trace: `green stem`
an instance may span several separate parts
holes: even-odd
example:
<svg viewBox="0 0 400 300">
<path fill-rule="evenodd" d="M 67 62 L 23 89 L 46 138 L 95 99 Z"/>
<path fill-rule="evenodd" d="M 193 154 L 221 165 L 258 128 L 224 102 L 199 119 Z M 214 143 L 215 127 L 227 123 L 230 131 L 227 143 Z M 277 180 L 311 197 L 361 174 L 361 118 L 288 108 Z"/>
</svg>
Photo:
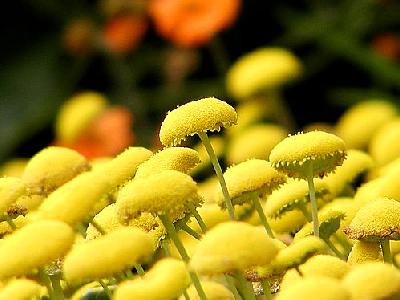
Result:
<svg viewBox="0 0 400 300">
<path fill-rule="evenodd" d="M 270 286 L 270 284 L 268 280 L 263 280 L 261 283 L 263 290 L 265 299 L 267 300 L 271 300 L 272 298 Z"/>
<path fill-rule="evenodd" d="M 76 231 L 84 238 L 86 238 L 86 228 L 84 227 L 82 223 L 78 223 L 75 227 Z"/>
<path fill-rule="evenodd" d="M 170 256 L 169 244 L 168 243 L 165 239 L 161 241 L 161 247 L 163 251 L 165 256 L 168 257 Z"/>
<path fill-rule="evenodd" d="M 64 295 L 63 290 L 60 283 L 60 277 L 59 275 L 55 275 L 50 277 L 52 283 L 53 295 L 53 296 L 55 300 L 62 300 L 64 299 Z"/>
<path fill-rule="evenodd" d="M 145 275 L 145 272 L 141 264 L 137 263 L 134 265 L 136 270 L 137 270 L 137 273 L 141 276 Z"/>
<path fill-rule="evenodd" d="M 131 270 L 127 270 L 125 273 L 127 278 L 129 279 L 133 278 L 134 275 L 132 271 Z"/>
<path fill-rule="evenodd" d="M 383 254 L 384 262 L 386 263 L 393 264 L 393 261 L 390 249 L 389 239 L 385 239 L 380 242 Z"/>
<path fill-rule="evenodd" d="M 14 222 L 10 216 L 6 213 L 4 213 L 4 218 L 9 225 L 12 229 L 12 231 L 15 231 L 17 228 L 16 224 Z"/>
<path fill-rule="evenodd" d="M 234 276 L 238 283 L 238 287 L 243 299 L 244 300 L 254 300 L 256 299 L 254 293 L 254 291 L 249 286 L 249 284 L 243 275 L 240 271 L 238 271 L 232 276 Z"/>
<path fill-rule="evenodd" d="M 259 218 L 261 222 L 268 234 L 271 238 L 275 238 L 275 237 L 268 223 L 267 219 L 265 215 L 262 207 L 260 203 L 259 198 L 257 195 L 256 197 L 252 197 L 252 198 L 254 205 L 255 208 L 259 216 Z"/>
<path fill-rule="evenodd" d="M 207 227 L 204 221 L 201 216 L 198 212 L 195 206 L 191 203 L 190 205 L 189 203 L 189 208 L 192 214 L 195 218 L 203 233 L 206 233 L 207 229 Z"/>
<path fill-rule="evenodd" d="M 102 280 L 101 279 L 99 280 L 98 281 L 103 288 L 104 291 L 109 298 L 110 299 L 112 299 L 112 294 L 106 283 Z"/>
<path fill-rule="evenodd" d="M 337 242 L 341 244 L 341 245 L 345 250 L 348 253 L 350 253 L 352 248 L 352 246 L 350 242 L 345 238 L 334 232 L 333 237 Z"/>
<path fill-rule="evenodd" d="M 53 299 L 53 293 L 52 282 L 49 276 L 43 268 L 39 268 L 39 274 L 40 280 L 46 287 L 48 291 L 49 299 Z"/>
<path fill-rule="evenodd" d="M 176 232 L 174 225 L 166 214 L 160 214 L 159 217 L 163 224 L 165 228 L 170 239 L 174 242 L 175 246 L 177 249 L 182 258 L 182 259 L 185 263 L 189 263 L 190 258 L 189 257 L 179 237 Z M 207 299 L 204 291 L 201 285 L 198 277 L 197 274 L 192 271 L 189 274 L 201 300 L 205 300 Z"/>
<path fill-rule="evenodd" d="M 236 300 L 241 300 L 241 298 L 236 288 L 234 280 L 231 276 L 227 275 L 225 275 L 226 280 L 228 285 L 228 287 L 233 294 L 235 299 Z"/>
<path fill-rule="evenodd" d="M 345 261 L 347 260 L 347 256 L 346 258 L 345 255 L 340 252 L 331 241 L 327 238 L 328 239 L 324 239 L 325 242 L 329 247 L 335 254 L 336 256 Z"/>
<path fill-rule="evenodd" d="M 221 187 L 225 202 L 226 207 L 228 211 L 230 219 L 235 221 L 234 210 L 228 190 L 226 184 L 226 182 L 223 176 L 222 169 L 215 154 L 214 150 L 212 146 L 206 133 L 204 132 L 203 132 L 198 133 L 198 134 L 201 140 L 204 145 L 209 156 L 214 169 Z"/>
<path fill-rule="evenodd" d="M 191 228 L 185 223 L 183 222 L 179 222 L 178 224 L 177 222 L 177 227 L 192 236 L 196 239 L 200 240 L 201 239 L 201 235 L 197 232 L 195 231 Z"/>
<path fill-rule="evenodd" d="M 183 290 L 183 293 L 185 300 L 190 300 L 190 298 L 186 290 Z"/>
<path fill-rule="evenodd" d="M 92 219 L 90 222 L 91 225 L 102 235 L 106 235 L 106 232 L 102 227 L 96 220 Z"/>
<path fill-rule="evenodd" d="M 313 223 L 314 235 L 319 238 L 319 227 L 318 214 L 318 210 L 317 203 L 315 197 L 315 190 L 313 178 L 313 168 L 311 163 L 310 163 L 307 170 L 307 180 L 308 184 L 309 192 L 311 207 L 312 219 Z"/>
</svg>

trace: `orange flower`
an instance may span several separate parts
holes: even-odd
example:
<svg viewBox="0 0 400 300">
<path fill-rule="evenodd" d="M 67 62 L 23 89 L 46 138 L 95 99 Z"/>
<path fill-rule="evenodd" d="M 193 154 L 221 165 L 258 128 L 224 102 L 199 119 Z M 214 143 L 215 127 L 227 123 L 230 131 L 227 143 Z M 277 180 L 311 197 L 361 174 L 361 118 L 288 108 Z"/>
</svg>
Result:
<svg viewBox="0 0 400 300">
<path fill-rule="evenodd" d="M 149 12 L 154 21 L 157 31 L 165 38 L 180 46 L 187 47 L 193 47 L 200 46 L 206 43 L 218 32 L 230 26 L 235 20 L 239 10 L 240 4 L 240 0 L 152 0 L 149 5 Z"/>
<path fill-rule="evenodd" d="M 131 128 L 132 126 L 132 115 L 125 107 L 112 107 L 106 109 L 92 122 L 84 133 L 78 138 L 76 142 L 70 144 L 60 141 L 56 142 L 55 144 L 73 149 L 77 151 L 88 158 L 92 158 L 104 156 L 112 156 L 120 152 L 125 148 L 132 144 L 134 140 L 134 135 Z"/>
<path fill-rule="evenodd" d="M 110 51 L 123 54 L 128 52 L 135 48 L 139 43 L 143 37 L 147 29 L 147 22 L 144 16 L 138 15 L 120 15 L 114 17 L 105 24 L 103 35 L 104 41 L 106 46 Z"/>
</svg>

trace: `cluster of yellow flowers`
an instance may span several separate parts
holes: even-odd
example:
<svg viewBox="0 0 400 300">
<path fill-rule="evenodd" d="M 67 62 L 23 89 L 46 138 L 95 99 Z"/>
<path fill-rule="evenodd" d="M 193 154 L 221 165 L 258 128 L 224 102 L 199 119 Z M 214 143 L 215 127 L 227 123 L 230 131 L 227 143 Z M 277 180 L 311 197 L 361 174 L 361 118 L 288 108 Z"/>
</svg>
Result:
<svg viewBox="0 0 400 300">
<path fill-rule="evenodd" d="M 400 190 L 396 182 L 400 174 L 399 149 L 396 145 L 400 130 L 397 112 L 390 103 L 369 100 L 348 110 L 330 132 L 316 130 L 287 136 L 287 130 L 278 125 L 269 125 L 253 117 L 257 110 L 234 108 L 225 102 L 214 98 L 204 98 L 178 107 L 167 114 L 160 131 L 160 139 L 165 148 L 155 153 L 143 147 L 130 147 L 114 158 L 89 161 L 74 150 L 54 146 L 44 149 L 31 158 L 20 173 L 11 176 L 11 167 L 1 170 L 6 175 L 0 179 L 0 299 L 138 299 L 160 300 L 177 299 L 242 299 L 311 300 L 400 299 L 400 242 Z M 299 71 L 298 64 L 273 78 L 274 84 Z M 202 143 L 192 148 L 178 146 L 196 134 Z M 256 52 L 255 57 L 266 55 L 281 55 L 293 63 L 291 56 L 276 50 Z M 193 178 L 212 166 L 216 174 L 197 182 Z M 248 84 L 244 90 L 239 86 L 232 89 L 244 97 L 251 93 Z M 238 117 L 248 121 L 237 129 L 229 128 L 238 122 Z M 228 127 L 226 136 L 207 134 Z M 219 162 L 224 156 L 229 167 L 224 171 Z M 229 82 L 234 86 L 236 74 L 233 69 Z M 237 68 L 246 67 L 243 61 Z M 253 116 L 246 119 L 246 112 Z"/>
</svg>

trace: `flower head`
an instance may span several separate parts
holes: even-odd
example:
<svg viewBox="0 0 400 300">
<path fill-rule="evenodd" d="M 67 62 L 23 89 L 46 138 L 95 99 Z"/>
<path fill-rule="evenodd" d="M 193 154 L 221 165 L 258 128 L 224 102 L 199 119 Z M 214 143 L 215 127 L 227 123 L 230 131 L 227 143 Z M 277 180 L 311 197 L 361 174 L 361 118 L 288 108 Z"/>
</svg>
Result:
<svg viewBox="0 0 400 300">
<path fill-rule="evenodd" d="M 31 158 L 26 167 L 22 176 L 22 180 L 26 185 L 29 192 L 33 194 L 38 194 L 47 195 L 79 174 L 85 171 L 89 170 L 90 166 L 87 160 L 82 155 L 75 151 L 67 148 L 52 146 L 44 149 Z"/>
<path fill-rule="evenodd" d="M 139 263 L 151 256 L 154 248 L 152 239 L 148 234 L 138 228 L 124 227 L 115 230 L 108 234 L 93 240 L 78 244 L 69 252 L 65 259 L 63 267 L 63 272 L 66 280 L 70 283 L 79 283 L 109 277 L 117 273 L 125 270 L 134 266 L 134 264 Z"/>
<path fill-rule="evenodd" d="M 21 180 L 20 178 L 12 177 L 2 177 L 4 178 L 0 178 L 0 215 L 7 211 L 7 210 L 10 206 L 12 204 L 17 201 L 18 198 L 25 193 L 25 186 Z"/>
<path fill-rule="evenodd" d="M 212 281 L 208 281 L 205 280 L 201 281 L 202 288 L 203 288 L 206 295 L 207 299 L 212 300 L 235 300 L 234 296 L 231 291 L 222 284 Z M 193 285 L 192 285 L 188 288 L 187 292 L 189 296 L 190 299 L 196 300 L 200 300 L 199 296 L 197 292 L 197 291 Z M 184 299 L 185 298 L 181 297 L 180 300 Z"/>
<path fill-rule="evenodd" d="M 0 246 L 0 261 L 1 265 L 0 274 L 1 279 L 30 274 L 33 269 L 41 267 L 66 254 L 73 244 L 75 235 L 71 227 L 62 222 L 51 220 L 46 220 L 35 222 L 27 225 L 8 236 Z"/>
<path fill-rule="evenodd" d="M 288 174 L 289 177 L 303 178 L 306 179 L 306 169 L 311 163 L 314 177 L 321 177 L 335 170 L 336 167 L 342 164 L 346 154 L 344 142 L 338 137 L 332 134 L 320 131 L 312 131 L 314 132 L 301 133 L 287 137 L 273 148 L 270 155 L 271 164 L 277 169 Z"/>
<path fill-rule="evenodd" d="M 198 206 L 201 201 L 197 193 L 197 185 L 189 175 L 173 170 L 166 170 L 148 177 L 136 179 L 125 185 L 119 192 L 117 200 L 117 212 L 122 223 L 126 224 L 131 219 L 138 217 L 144 212 L 149 212 L 155 215 L 160 214 L 167 214 L 173 222 L 174 221 L 181 219 L 190 211 L 190 205 Z"/>
<path fill-rule="evenodd" d="M 160 131 L 160 137 L 161 143 L 165 146 L 175 146 L 188 137 L 201 132 L 212 131 L 218 131 L 222 127 L 229 127 L 237 123 L 237 115 L 233 107 L 228 104 L 227 103 L 216 98 L 210 97 L 187 103 L 169 112 L 163 122 Z"/>
<path fill-rule="evenodd" d="M 24 279 L 14 279 L 7 283 L 7 285 L 3 287 L 0 291 L 0 299 L 11 299 L 16 300 L 35 299 L 39 298 L 45 288 L 36 282 L 32 280 Z"/>
<path fill-rule="evenodd" d="M 350 266 L 344 261 L 335 256 L 327 255 L 316 255 L 307 260 L 304 264 L 300 265 L 299 269 L 303 275 L 303 276 L 307 277 L 318 276 L 322 276 L 340 279 L 346 275 L 350 270 Z"/>
<path fill-rule="evenodd" d="M 114 294 L 114 298 L 117 300 L 133 299 L 140 300 L 148 300 L 173 299 L 180 296 L 185 288 L 190 285 L 190 279 L 188 271 L 184 262 L 183 261 L 171 258 L 166 258 L 159 261 L 141 278 L 125 281 L 118 286 Z"/>
<path fill-rule="evenodd" d="M 199 154 L 194 150 L 190 148 L 182 147 L 169 147 L 171 148 L 166 148 L 156 153 L 147 160 L 139 165 L 135 177 L 135 179 L 149 176 L 156 173 L 166 170 L 175 170 L 179 171 L 183 173 L 187 173 L 197 165 L 200 163 Z"/>
<path fill-rule="evenodd" d="M 257 265 L 265 265 L 277 254 L 278 249 L 274 242 L 265 233 L 262 228 L 252 226 L 246 223 L 236 222 L 226 222 L 218 225 L 207 232 L 197 246 L 190 262 L 190 266 L 197 272 L 201 274 L 217 274 L 229 272 L 237 270 L 244 270 Z"/>
<path fill-rule="evenodd" d="M 227 89 L 229 93 L 238 98 L 245 98 L 255 94 L 260 91 L 263 90 L 278 88 L 288 81 L 299 76 L 302 70 L 302 66 L 298 59 L 288 50 L 281 48 L 261 48 L 246 54 L 235 63 L 228 72 L 227 77 Z"/>
</svg>

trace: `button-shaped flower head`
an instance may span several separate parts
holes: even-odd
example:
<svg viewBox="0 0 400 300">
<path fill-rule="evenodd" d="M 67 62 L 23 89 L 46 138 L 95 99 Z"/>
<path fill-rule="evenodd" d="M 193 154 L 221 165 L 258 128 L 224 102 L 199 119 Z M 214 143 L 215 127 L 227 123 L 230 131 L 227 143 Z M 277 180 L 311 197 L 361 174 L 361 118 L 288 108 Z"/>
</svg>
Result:
<svg viewBox="0 0 400 300">
<path fill-rule="evenodd" d="M 223 127 L 229 127 L 237 123 L 237 115 L 233 107 L 228 104 L 227 103 L 216 98 L 211 97 L 189 102 L 169 112 L 163 122 L 160 131 L 160 140 L 164 146 L 174 146 L 178 145 L 188 137 L 200 133 L 210 131 L 219 131 Z"/>
<path fill-rule="evenodd" d="M 190 266 L 196 271 L 201 274 L 218 274 L 245 270 L 251 267 L 264 265 L 270 262 L 275 256 L 279 250 L 271 238 L 269 238 L 261 228 L 252 226 L 246 223 L 236 222 L 226 222 L 218 225 L 207 232 L 197 246 L 190 262 Z"/>
<path fill-rule="evenodd" d="M 135 299 L 138 300 L 150 300 L 173 299 L 179 297 L 190 283 L 189 273 L 184 262 L 173 258 L 167 258 L 159 261 L 141 278 L 125 281 L 119 285 L 115 292 L 114 297 L 115 300 Z"/>
<path fill-rule="evenodd" d="M 108 234 L 93 240 L 78 244 L 69 252 L 65 259 L 63 268 L 65 279 L 70 283 L 75 284 L 109 277 L 133 267 L 136 263 L 140 263 L 150 257 L 153 253 L 154 246 L 153 241 L 149 235 L 143 231 L 137 228 L 127 227 L 117 229 Z"/>
<path fill-rule="evenodd" d="M 75 236 L 71 227 L 62 222 L 51 220 L 44 220 L 31 223 L 16 231 L 2 242 L 0 246 L 0 261 L 1 265 L 0 274 L 0 278 L 4 279 L 16 276 L 27 275 L 35 269 L 42 267 L 56 259 L 65 255 L 71 247 L 74 241 Z"/>
<path fill-rule="evenodd" d="M 136 173 L 135 178 L 140 178 L 149 176 L 153 174 L 158 173 L 165 170 L 174 170 L 179 171 L 183 173 L 187 173 L 200 163 L 199 154 L 194 150 L 190 148 L 182 147 L 169 147 L 171 148 L 166 148 L 156 153 L 147 160 L 140 164 L 138 168 Z"/>
<path fill-rule="evenodd" d="M 43 293 L 44 287 L 32 280 L 24 279 L 14 279 L 7 283 L 7 285 L 0 290 L 0 299 L 8 299 L 19 300 L 32 299 L 36 299 L 40 298 L 41 294 Z"/>
<path fill-rule="evenodd" d="M 25 186 L 21 180 L 20 178 L 14 177 L 2 177 L 4 178 L 0 178 L 0 215 L 4 214 L 7 210 L 13 203 L 17 201 L 17 199 L 25 193 Z"/>
<path fill-rule="evenodd" d="M 67 148 L 52 146 L 44 149 L 35 155 L 28 163 L 22 176 L 22 180 L 26 184 L 29 191 L 34 194 L 42 194 L 46 195 L 53 191 L 80 173 L 87 171 L 90 167 L 84 156 L 73 150 Z"/>
<path fill-rule="evenodd" d="M 130 182 L 122 188 L 119 192 L 117 200 L 117 212 L 122 223 L 127 223 L 129 220 L 140 216 L 142 212 L 149 212 L 155 215 L 161 215 L 166 214 L 173 222 L 186 216 L 190 211 L 190 205 L 197 207 L 200 203 L 200 199 L 197 193 L 197 185 L 189 175 L 173 170 L 167 170 L 147 177 L 136 179 Z"/>
</svg>

